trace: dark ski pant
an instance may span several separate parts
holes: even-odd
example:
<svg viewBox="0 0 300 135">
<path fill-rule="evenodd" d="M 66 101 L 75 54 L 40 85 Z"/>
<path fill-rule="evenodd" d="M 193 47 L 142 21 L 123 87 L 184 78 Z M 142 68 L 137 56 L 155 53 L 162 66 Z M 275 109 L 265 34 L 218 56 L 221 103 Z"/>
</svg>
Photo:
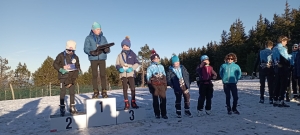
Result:
<svg viewBox="0 0 300 135">
<path fill-rule="evenodd" d="M 100 67 L 100 72 L 101 88 L 102 90 L 106 90 L 107 89 L 106 84 L 106 61 L 104 60 L 91 60 L 93 61 L 89 61 L 91 62 L 92 78 L 93 89 L 96 90 L 98 90 L 98 70 Z"/>
<path fill-rule="evenodd" d="M 148 84 L 149 90 L 151 92 L 153 100 L 153 106 L 155 115 L 161 116 L 159 115 L 161 114 L 162 116 L 166 116 L 167 112 L 166 107 L 166 91 L 167 87 L 164 85 L 156 85 Z"/>
<path fill-rule="evenodd" d="M 285 96 L 285 92 L 287 88 L 288 73 L 286 69 L 285 71 L 284 68 L 278 68 L 278 72 L 276 73 L 275 74 L 275 86 L 274 97 L 274 101 L 282 100 L 283 101 Z"/>
<path fill-rule="evenodd" d="M 205 99 L 206 101 L 205 110 L 211 110 L 212 99 L 213 91 L 213 84 L 200 84 L 199 87 L 200 85 L 199 90 L 199 94 L 198 101 L 197 110 L 202 110 L 204 105 Z"/>
<path fill-rule="evenodd" d="M 260 99 L 263 99 L 264 101 L 265 85 L 265 80 L 267 79 L 268 86 L 269 92 L 269 100 L 273 100 L 274 96 L 274 87 L 275 73 L 273 68 L 263 68 L 265 69 L 260 68 L 259 74 L 260 84 Z"/>
<path fill-rule="evenodd" d="M 224 91 L 226 96 L 226 102 L 227 108 L 231 108 L 230 99 L 231 99 L 231 95 L 232 93 L 233 100 L 233 104 L 232 108 L 236 108 L 237 106 L 238 100 L 238 96 L 237 87 L 236 83 L 225 83 L 223 86 Z"/>
<path fill-rule="evenodd" d="M 123 77 L 122 77 L 121 81 L 122 79 L 123 90 L 124 100 L 128 100 L 128 84 L 129 84 L 131 92 L 131 99 L 134 100 L 135 100 L 135 81 L 133 77 L 127 77 L 129 78 Z"/>
<path fill-rule="evenodd" d="M 64 84 L 66 80 L 67 79 L 60 79 L 60 105 L 64 105 L 64 100 L 66 93 L 66 88 L 67 90 L 66 86 Z M 71 85 L 71 86 L 72 87 L 68 88 L 69 90 L 70 100 L 70 104 L 75 104 L 74 100 L 75 96 L 75 85 Z"/>
<path fill-rule="evenodd" d="M 294 74 L 295 70 L 294 72 L 295 69 L 293 69 L 291 73 L 291 77 L 290 75 L 291 80 L 289 80 L 288 85 L 289 88 L 289 84 L 291 81 L 292 85 L 293 95 L 297 95 L 298 94 L 297 85 L 299 85 L 299 81 L 300 79 L 297 79 L 295 75 L 294 76 L 295 72 Z"/>
<path fill-rule="evenodd" d="M 190 94 L 185 87 L 184 85 L 181 89 L 182 90 L 174 90 L 174 93 L 176 98 L 175 102 L 175 106 L 176 110 L 181 110 L 181 103 L 182 97 L 183 95 L 184 101 L 184 108 L 186 109 L 190 109 Z"/>
</svg>

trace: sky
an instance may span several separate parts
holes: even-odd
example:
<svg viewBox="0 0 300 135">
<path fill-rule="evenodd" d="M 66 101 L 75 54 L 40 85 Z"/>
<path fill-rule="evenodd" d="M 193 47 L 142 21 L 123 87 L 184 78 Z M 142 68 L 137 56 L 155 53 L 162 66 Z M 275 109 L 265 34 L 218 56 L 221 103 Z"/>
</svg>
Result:
<svg viewBox="0 0 300 135">
<path fill-rule="evenodd" d="M 228 0 L 224 1 L 220 0 L 127 0 L 94 0 L 76 1 L 66 0 L 62 1 L 58 0 L 53 0 L 49 1 L 43 0 L 0 0 L 0 56 L 7 59 L 12 70 L 16 68 L 19 62 L 25 63 L 31 72 L 35 72 L 41 65 L 48 56 L 54 58 L 65 49 L 66 41 L 73 40 L 77 42 L 76 53 L 79 57 L 82 71 L 87 71 L 90 64 L 87 56 L 83 50 L 85 37 L 89 34 L 93 22 L 97 22 L 101 24 L 103 33 L 109 42 L 114 42 L 115 46 L 111 47 L 111 52 L 108 56 L 106 66 L 115 65 L 117 56 L 121 51 L 121 43 L 125 36 L 130 36 L 131 44 L 131 49 L 137 54 L 141 47 L 148 43 L 150 48 L 154 48 L 162 58 L 166 57 L 170 58 L 173 53 L 178 54 L 191 48 L 196 48 L 204 46 L 211 41 L 215 41 L 220 42 L 220 37 L 223 30 L 228 31 L 230 26 L 236 19 L 240 18 L 245 26 L 246 34 L 256 23 L 261 14 L 272 22 L 274 14 L 283 14 L 286 0 Z M 299 8 L 300 4 L 299 0 L 288 0 L 291 8 Z"/>
</svg>

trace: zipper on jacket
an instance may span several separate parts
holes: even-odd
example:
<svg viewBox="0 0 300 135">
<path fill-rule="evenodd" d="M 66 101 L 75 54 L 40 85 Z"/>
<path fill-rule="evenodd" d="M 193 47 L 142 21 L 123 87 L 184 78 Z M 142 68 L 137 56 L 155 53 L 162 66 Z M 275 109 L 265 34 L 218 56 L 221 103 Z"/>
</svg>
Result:
<svg viewBox="0 0 300 135">
<path fill-rule="evenodd" d="M 230 70 L 230 66 L 229 68 L 230 64 L 228 67 L 229 67 L 228 70 L 228 77 L 227 75 L 228 83 L 229 83 Z"/>
</svg>

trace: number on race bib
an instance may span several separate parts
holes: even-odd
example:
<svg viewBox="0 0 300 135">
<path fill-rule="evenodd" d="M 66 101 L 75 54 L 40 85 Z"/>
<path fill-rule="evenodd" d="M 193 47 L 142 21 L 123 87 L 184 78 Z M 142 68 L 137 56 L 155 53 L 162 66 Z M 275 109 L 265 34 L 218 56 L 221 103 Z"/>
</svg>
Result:
<svg viewBox="0 0 300 135">
<path fill-rule="evenodd" d="M 72 122 L 72 118 L 71 117 L 67 117 L 66 120 L 66 122 L 69 122 L 67 126 L 66 125 L 66 129 L 72 129 L 72 127 L 70 127 L 70 126 Z"/>
</svg>

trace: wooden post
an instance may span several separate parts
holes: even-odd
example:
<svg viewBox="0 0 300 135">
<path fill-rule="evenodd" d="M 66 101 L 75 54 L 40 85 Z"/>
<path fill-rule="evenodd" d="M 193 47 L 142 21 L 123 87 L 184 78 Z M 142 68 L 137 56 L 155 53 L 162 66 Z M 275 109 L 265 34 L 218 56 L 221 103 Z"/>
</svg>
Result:
<svg viewBox="0 0 300 135">
<path fill-rule="evenodd" d="M 49 85 L 50 97 L 51 95 L 51 81 Z"/>
<path fill-rule="evenodd" d="M 5 92 L 5 101 L 6 99 L 6 90 L 4 90 Z"/>
<path fill-rule="evenodd" d="M 12 95 L 13 101 L 15 99 L 14 92 L 12 85 L 10 83 L 11 93 L 12 91 Z"/>
<path fill-rule="evenodd" d="M 79 84 L 77 82 L 78 95 L 80 93 L 79 90 Z"/>
</svg>

